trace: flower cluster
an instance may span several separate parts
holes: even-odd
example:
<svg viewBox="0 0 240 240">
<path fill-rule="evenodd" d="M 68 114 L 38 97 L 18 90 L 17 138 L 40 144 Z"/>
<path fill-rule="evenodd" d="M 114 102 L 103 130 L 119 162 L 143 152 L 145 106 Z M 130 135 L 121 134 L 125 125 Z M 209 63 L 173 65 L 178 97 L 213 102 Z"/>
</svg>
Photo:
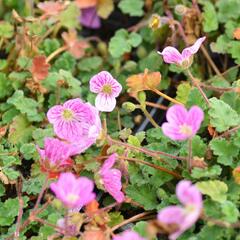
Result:
<svg viewBox="0 0 240 240">
<path fill-rule="evenodd" d="M 195 186 L 190 183 L 192 182 L 185 180 L 181 180 L 183 181 L 179 182 L 176 188 L 176 194 L 180 202 L 182 203 L 183 207 L 177 206 L 169 206 L 162 210 L 158 214 L 158 219 L 161 223 L 169 225 L 173 225 L 177 227 L 176 231 L 172 232 L 169 237 L 170 240 L 174 240 L 178 238 L 181 234 L 192 226 L 198 219 L 201 213 L 203 205 L 202 200 L 202 196 L 199 190 Z"/>
</svg>

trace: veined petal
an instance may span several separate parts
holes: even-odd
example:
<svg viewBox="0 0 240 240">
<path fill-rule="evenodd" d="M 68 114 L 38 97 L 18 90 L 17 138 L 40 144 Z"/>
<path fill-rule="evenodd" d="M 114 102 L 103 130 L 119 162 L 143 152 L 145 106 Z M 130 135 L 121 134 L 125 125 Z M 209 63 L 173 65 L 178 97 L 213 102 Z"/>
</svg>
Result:
<svg viewBox="0 0 240 240">
<path fill-rule="evenodd" d="M 181 64 L 181 63 L 183 60 L 182 56 L 178 50 L 176 48 L 172 47 L 166 47 L 162 52 L 158 52 L 159 54 L 163 56 L 163 60 L 167 63 Z"/>
<path fill-rule="evenodd" d="M 113 96 L 109 96 L 105 94 L 99 93 L 96 98 L 95 101 L 95 105 L 98 110 L 104 112 L 109 112 L 113 111 L 114 107 L 115 109 L 116 104 L 116 100 Z"/>
<path fill-rule="evenodd" d="M 168 110 L 166 115 L 167 121 L 171 123 L 179 126 L 185 123 L 188 115 L 188 113 L 184 106 L 180 105 L 172 105 Z"/>
<path fill-rule="evenodd" d="M 53 124 L 57 123 L 61 119 L 61 115 L 63 110 L 63 107 L 61 105 L 58 105 L 54 106 L 48 110 L 47 115 L 48 121 Z"/>
<path fill-rule="evenodd" d="M 106 159 L 100 170 L 100 174 L 105 174 L 107 170 L 108 171 L 111 167 L 112 168 L 115 163 L 117 155 L 118 154 L 114 153 L 107 159 Z"/>
<path fill-rule="evenodd" d="M 181 133 L 180 134 L 180 130 L 178 126 L 171 123 L 166 122 L 162 124 L 162 130 L 165 136 L 166 136 L 173 140 L 177 141 L 181 141 L 185 140 L 190 137 Z"/>
<path fill-rule="evenodd" d="M 197 106 L 193 106 L 188 112 L 187 120 L 187 124 L 192 127 L 193 133 L 193 135 L 195 135 L 199 129 L 204 118 L 204 114 L 203 110 L 199 107 Z"/>
<path fill-rule="evenodd" d="M 182 52 L 182 56 L 184 60 L 186 60 L 198 51 L 202 43 L 205 41 L 206 37 L 201 37 L 203 38 L 199 38 L 192 46 L 185 48 Z"/>
</svg>

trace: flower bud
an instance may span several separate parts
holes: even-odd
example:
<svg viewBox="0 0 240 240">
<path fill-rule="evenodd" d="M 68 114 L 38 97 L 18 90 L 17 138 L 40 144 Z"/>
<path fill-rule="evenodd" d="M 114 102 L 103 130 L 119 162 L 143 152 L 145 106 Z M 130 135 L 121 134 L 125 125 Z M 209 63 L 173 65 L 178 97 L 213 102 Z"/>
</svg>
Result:
<svg viewBox="0 0 240 240">
<path fill-rule="evenodd" d="M 128 112 L 132 112 L 136 109 L 136 105 L 130 102 L 126 102 L 122 104 L 122 108 Z"/>
<path fill-rule="evenodd" d="M 97 48 L 101 55 L 106 56 L 108 55 L 108 51 L 107 44 L 104 42 L 100 42 L 97 44 Z"/>
<path fill-rule="evenodd" d="M 177 4 L 179 5 L 176 5 L 174 11 L 175 9 L 175 13 L 181 16 L 185 15 L 188 9 L 187 7 L 181 4 Z"/>
<path fill-rule="evenodd" d="M 133 61 L 128 61 L 124 64 L 123 69 L 129 72 L 131 72 L 135 70 L 137 66 L 137 63 Z"/>
<path fill-rule="evenodd" d="M 137 98 L 141 105 L 144 106 L 145 106 L 146 98 L 146 93 L 143 91 L 142 91 L 138 93 Z"/>
<path fill-rule="evenodd" d="M 147 52 L 146 48 L 142 46 L 139 46 L 137 49 L 136 53 L 139 58 L 141 59 L 147 56 L 148 53 Z"/>
</svg>

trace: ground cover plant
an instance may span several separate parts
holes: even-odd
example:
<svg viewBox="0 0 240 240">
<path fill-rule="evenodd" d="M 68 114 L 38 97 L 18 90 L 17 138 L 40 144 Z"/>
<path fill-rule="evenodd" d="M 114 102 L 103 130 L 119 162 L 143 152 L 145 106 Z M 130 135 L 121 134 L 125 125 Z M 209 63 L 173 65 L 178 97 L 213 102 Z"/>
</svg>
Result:
<svg viewBox="0 0 240 240">
<path fill-rule="evenodd" d="M 39 240 L 46 239 L 117 240 L 152 240 L 161 239 L 200 240 L 204 239 L 223 240 L 239 239 L 240 173 L 240 84 L 239 74 L 240 54 L 240 0 L 118 0 L 33 1 L 13 0 L 1 0 L 0 5 L 0 210 L 0 239 L 26 239 Z"/>
</svg>

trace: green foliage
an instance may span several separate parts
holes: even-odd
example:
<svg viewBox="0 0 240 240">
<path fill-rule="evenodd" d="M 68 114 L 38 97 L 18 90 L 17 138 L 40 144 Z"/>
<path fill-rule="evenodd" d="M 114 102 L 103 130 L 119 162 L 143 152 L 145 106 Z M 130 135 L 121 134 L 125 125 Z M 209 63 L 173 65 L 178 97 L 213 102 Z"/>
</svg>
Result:
<svg viewBox="0 0 240 240">
<path fill-rule="evenodd" d="M 196 185 L 201 192 L 202 193 L 207 195 L 211 197 L 211 199 L 220 203 L 224 203 L 222 202 L 226 201 L 227 197 L 228 186 L 223 182 L 218 180 L 212 180 L 210 181 L 206 181 L 198 182 Z"/>
<path fill-rule="evenodd" d="M 177 93 L 176 100 L 184 104 L 186 104 L 188 100 L 189 94 L 191 90 L 191 87 L 189 83 L 183 82 L 185 83 L 181 83 L 177 88 Z"/>
<path fill-rule="evenodd" d="M 141 43 L 142 39 L 140 35 L 134 32 L 129 34 L 125 29 L 120 29 L 115 33 L 114 37 L 111 38 L 109 45 L 109 51 L 112 56 L 112 57 L 117 58 L 121 57 L 124 53 L 127 53 L 131 51 L 132 47 L 136 47 Z"/>
<path fill-rule="evenodd" d="M 109 214 L 110 218 L 110 222 L 107 224 L 111 227 L 112 227 L 124 221 L 124 218 L 121 214 L 121 212 L 112 212 L 110 213 Z"/>
<path fill-rule="evenodd" d="M 78 27 L 79 23 L 78 24 L 79 10 L 76 6 L 75 3 L 70 3 L 67 8 L 61 13 L 59 19 L 60 17 L 60 22 L 62 26 L 67 28 L 70 29 Z"/>
<path fill-rule="evenodd" d="M 239 116 L 235 110 L 231 108 L 228 104 L 214 97 L 210 99 L 211 107 L 209 110 L 210 120 L 211 125 L 214 127 L 215 127 L 218 132 L 222 132 L 229 129 L 229 128 L 237 125 L 240 123 L 240 119 Z"/>
<path fill-rule="evenodd" d="M 135 185 L 129 185 L 126 190 L 126 192 L 129 197 L 143 206 L 145 210 L 151 210 L 156 208 L 157 203 L 158 203 L 156 194 L 153 188 L 148 184 L 145 184 L 140 187 L 139 187 Z"/>
<path fill-rule="evenodd" d="M 225 139 L 214 139 L 210 142 L 210 146 L 213 151 L 214 155 L 217 155 L 218 157 L 217 159 L 218 163 L 228 166 L 232 166 L 234 157 L 237 157 L 239 153 L 239 147 L 234 144 L 234 143 L 229 141 Z"/>
<path fill-rule="evenodd" d="M 214 6 L 211 2 L 203 1 L 202 2 L 203 6 L 204 4 L 203 11 L 204 9 L 203 15 L 203 19 L 204 19 L 203 23 L 203 27 L 205 32 L 209 32 L 214 31 L 218 29 L 218 20 L 216 11 Z"/>
<path fill-rule="evenodd" d="M 142 0 L 134 0 L 136 1 L 128 0 L 121 0 L 118 5 L 122 12 L 130 15 L 131 16 L 142 16 L 144 12 L 143 11 L 144 1 Z"/>
<path fill-rule="evenodd" d="M 0 25 L 0 38 L 10 38 L 12 37 L 14 33 L 14 29 L 13 25 L 12 25 L 8 22 L 1 22 Z"/>
</svg>

